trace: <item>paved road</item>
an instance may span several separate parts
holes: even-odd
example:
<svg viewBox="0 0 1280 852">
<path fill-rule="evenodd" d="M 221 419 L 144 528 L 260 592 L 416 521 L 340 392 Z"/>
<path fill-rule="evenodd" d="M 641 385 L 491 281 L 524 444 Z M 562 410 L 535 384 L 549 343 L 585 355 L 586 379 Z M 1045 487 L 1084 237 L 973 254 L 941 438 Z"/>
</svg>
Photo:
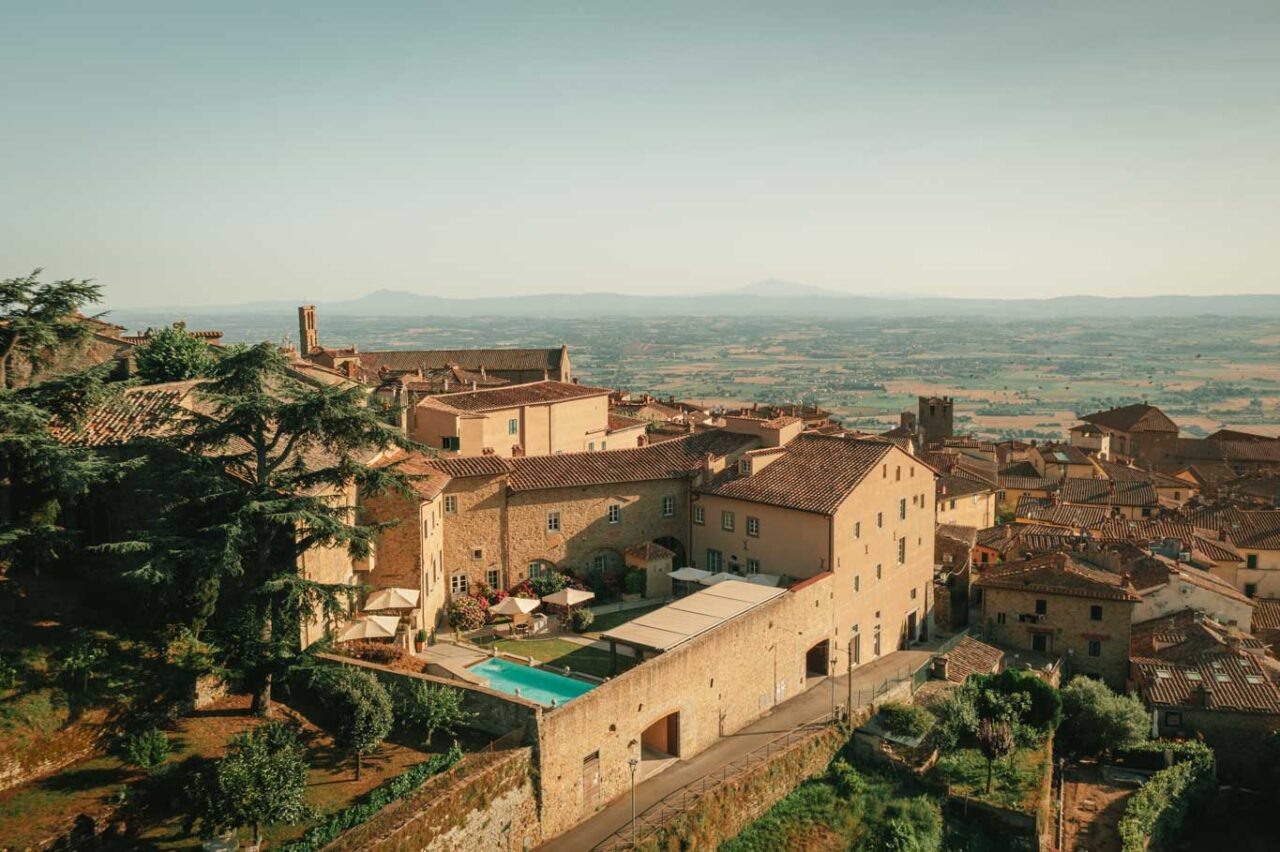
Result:
<svg viewBox="0 0 1280 852">
<path fill-rule="evenodd" d="M 679 761 L 661 773 L 636 786 L 636 810 L 639 814 L 667 795 L 743 757 L 757 748 L 831 711 L 831 685 L 825 677 L 804 692 L 782 703 L 766 716 L 721 740 L 687 761 Z M 631 813 L 630 795 L 627 793 L 570 831 L 538 848 L 547 852 L 579 852 L 590 849 L 630 823 Z M 908 667 L 913 670 L 928 661 L 934 652 L 925 650 L 894 651 L 856 669 L 852 675 L 855 703 L 863 703 L 874 687 Z M 836 703 L 843 704 L 847 700 L 849 683 L 846 676 L 836 677 Z M 857 695 L 860 691 L 864 694 L 861 702 Z"/>
</svg>

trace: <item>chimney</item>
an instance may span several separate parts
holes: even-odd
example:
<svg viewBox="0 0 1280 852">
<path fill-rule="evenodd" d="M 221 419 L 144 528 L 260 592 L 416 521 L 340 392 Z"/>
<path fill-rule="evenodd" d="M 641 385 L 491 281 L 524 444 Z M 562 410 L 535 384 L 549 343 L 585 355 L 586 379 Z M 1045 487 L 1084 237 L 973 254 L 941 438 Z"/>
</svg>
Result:
<svg viewBox="0 0 1280 852">
<path fill-rule="evenodd" d="M 932 659 L 932 666 L 931 675 L 934 679 L 943 680 L 947 679 L 949 667 L 949 658 L 946 654 L 937 656 Z"/>
<path fill-rule="evenodd" d="M 481 377 L 487 379 L 486 369 L 482 364 L 479 370 Z"/>
<path fill-rule="evenodd" d="M 359 365 L 355 360 L 349 360 L 342 363 L 345 373 L 348 378 L 353 380 L 357 378 Z"/>
<path fill-rule="evenodd" d="M 319 348 L 316 312 L 315 305 L 305 305 L 298 308 L 299 330 L 299 351 L 305 357 Z"/>
<path fill-rule="evenodd" d="M 1192 706 L 1207 709 L 1211 709 L 1212 705 L 1212 698 L 1211 693 L 1208 687 L 1203 684 L 1192 690 L 1191 701 Z"/>
<path fill-rule="evenodd" d="M 471 390 L 476 392 L 477 388 L 477 383 L 473 380 L 471 383 Z"/>
</svg>

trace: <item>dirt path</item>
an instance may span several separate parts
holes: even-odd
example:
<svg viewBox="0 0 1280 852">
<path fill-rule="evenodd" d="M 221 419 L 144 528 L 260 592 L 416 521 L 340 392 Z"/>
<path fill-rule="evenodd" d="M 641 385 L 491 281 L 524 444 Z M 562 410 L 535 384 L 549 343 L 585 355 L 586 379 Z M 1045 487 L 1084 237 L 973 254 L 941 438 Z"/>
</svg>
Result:
<svg viewBox="0 0 1280 852">
<path fill-rule="evenodd" d="M 1133 787 L 1115 785 L 1105 780 L 1097 764 L 1084 764 L 1067 770 L 1063 808 L 1064 828 L 1062 849 L 1066 852 L 1120 852 L 1121 844 L 1118 832 L 1118 824 L 1123 814 L 1127 799 L 1134 791 Z"/>
</svg>

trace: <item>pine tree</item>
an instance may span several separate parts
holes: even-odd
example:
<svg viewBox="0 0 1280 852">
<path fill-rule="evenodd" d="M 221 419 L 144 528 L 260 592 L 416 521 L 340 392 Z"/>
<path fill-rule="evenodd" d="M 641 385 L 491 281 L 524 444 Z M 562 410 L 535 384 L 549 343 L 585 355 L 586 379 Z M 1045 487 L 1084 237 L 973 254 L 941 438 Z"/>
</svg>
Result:
<svg viewBox="0 0 1280 852">
<path fill-rule="evenodd" d="M 7 388 L 13 387 L 15 380 L 13 369 L 17 358 L 22 357 L 36 370 L 46 365 L 56 353 L 86 340 L 91 332 L 90 325 L 72 318 L 84 305 L 97 302 L 101 295 L 100 287 L 86 280 L 69 279 L 46 283 L 39 280 L 42 270 L 37 269 L 29 275 L 0 281 L 0 387 Z"/>
</svg>

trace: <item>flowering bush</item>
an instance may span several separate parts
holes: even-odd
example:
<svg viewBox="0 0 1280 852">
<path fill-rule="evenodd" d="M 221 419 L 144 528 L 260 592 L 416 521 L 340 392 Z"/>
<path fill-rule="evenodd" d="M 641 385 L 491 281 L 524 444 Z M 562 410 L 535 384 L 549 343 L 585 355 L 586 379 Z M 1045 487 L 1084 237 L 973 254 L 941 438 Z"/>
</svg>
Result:
<svg viewBox="0 0 1280 852">
<path fill-rule="evenodd" d="M 463 630 L 473 630 L 482 627 L 486 622 L 488 613 L 486 608 L 477 597 L 470 596 L 457 597 L 449 604 L 448 617 L 450 625 L 456 629 Z"/>
</svg>

